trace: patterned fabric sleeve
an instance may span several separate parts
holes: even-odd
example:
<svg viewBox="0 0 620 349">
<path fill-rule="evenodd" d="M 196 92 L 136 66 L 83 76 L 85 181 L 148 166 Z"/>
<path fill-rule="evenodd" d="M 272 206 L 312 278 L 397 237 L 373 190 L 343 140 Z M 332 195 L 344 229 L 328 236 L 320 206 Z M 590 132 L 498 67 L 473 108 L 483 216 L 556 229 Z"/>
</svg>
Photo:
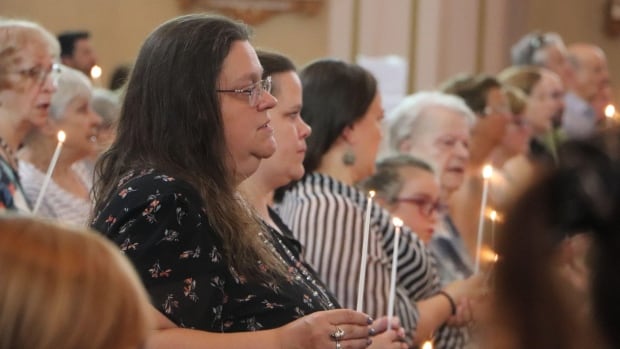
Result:
<svg viewBox="0 0 620 349">
<path fill-rule="evenodd" d="M 105 233 L 108 237 L 116 242 L 133 263 L 142 279 L 154 305 L 158 309 L 179 326 L 204 328 L 206 323 L 209 330 L 221 331 L 223 327 L 221 314 L 225 296 L 222 285 L 225 266 L 218 250 L 215 235 L 203 221 L 200 204 L 193 191 L 167 176 L 147 177 L 130 182 L 120 189 L 104 211 L 100 213 L 94 224 L 95 228 Z"/>
<path fill-rule="evenodd" d="M 15 194 L 18 189 L 13 177 L 10 172 L 11 170 L 4 160 L 0 158 L 0 211 L 9 210 L 16 210 L 14 199 Z"/>
</svg>

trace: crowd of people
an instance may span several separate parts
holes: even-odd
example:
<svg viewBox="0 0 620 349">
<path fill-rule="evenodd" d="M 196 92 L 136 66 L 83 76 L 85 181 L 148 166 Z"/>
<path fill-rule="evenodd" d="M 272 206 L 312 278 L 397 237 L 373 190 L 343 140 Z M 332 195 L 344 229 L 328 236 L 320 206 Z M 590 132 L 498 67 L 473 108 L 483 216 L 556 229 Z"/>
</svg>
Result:
<svg viewBox="0 0 620 349">
<path fill-rule="evenodd" d="M 566 46 L 558 33 L 528 33 L 511 48 L 512 65 L 496 75 L 460 73 L 430 91 L 418 91 L 403 99 L 394 109 L 385 112 L 375 76 L 361 65 L 323 57 L 299 69 L 282 53 L 253 49 L 249 26 L 218 14 L 189 14 L 166 21 L 148 35 L 131 67 L 121 66 L 110 90 L 94 88 L 89 75 L 97 59 L 87 31 L 69 31 L 56 36 L 34 22 L 0 18 L 0 348 L 217 348 L 404 349 L 431 343 L 434 348 L 612 348 L 619 344 L 614 296 L 620 288 L 614 269 L 620 239 L 615 235 L 620 205 L 620 130 L 606 125 L 603 108 L 612 101 L 609 73 L 603 50 L 585 42 Z M 489 178 L 481 174 L 489 164 L 495 170 Z"/>
</svg>

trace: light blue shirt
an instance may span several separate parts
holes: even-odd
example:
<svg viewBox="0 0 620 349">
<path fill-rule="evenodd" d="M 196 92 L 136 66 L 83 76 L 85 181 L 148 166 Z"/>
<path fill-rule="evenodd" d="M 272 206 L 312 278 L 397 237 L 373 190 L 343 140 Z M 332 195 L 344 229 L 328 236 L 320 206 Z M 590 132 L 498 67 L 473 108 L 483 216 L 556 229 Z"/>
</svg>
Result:
<svg viewBox="0 0 620 349">
<path fill-rule="evenodd" d="M 597 120 L 595 112 L 592 106 L 580 97 L 571 92 L 567 92 L 565 96 L 565 108 L 562 120 L 562 129 L 565 133 L 568 139 L 581 139 L 589 137 L 595 132 Z"/>
</svg>

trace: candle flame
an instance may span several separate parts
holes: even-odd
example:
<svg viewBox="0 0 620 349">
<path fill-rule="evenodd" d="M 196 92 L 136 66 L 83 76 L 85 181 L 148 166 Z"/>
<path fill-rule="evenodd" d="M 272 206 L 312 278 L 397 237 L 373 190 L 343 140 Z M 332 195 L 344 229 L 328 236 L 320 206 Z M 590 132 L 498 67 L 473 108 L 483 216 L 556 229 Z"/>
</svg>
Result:
<svg viewBox="0 0 620 349">
<path fill-rule="evenodd" d="M 490 248 L 486 247 L 483 247 L 480 254 L 480 259 L 485 262 L 497 262 L 498 258 L 498 254 Z"/>
<path fill-rule="evenodd" d="M 98 79 L 102 74 L 102 69 L 100 66 L 96 65 L 95 65 L 91 68 L 90 73 L 91 77 L 94 79 Z"/>
<path fill-rule="evenodd" d="M 485 165 L 483 169 L 483 170 L 482 174 L 484 179 L 488 179 L 492 177 L 493 173 L 493 167 L 490 165 Z"/>
<path fill-rule="evenodd" d="M 57 134 L 57 136 L 58 142 L 63 143 L 64 143 L 65 139 L 66 139 L 66 135 L 64 131 L 60 130 Z"/>
<path fill-rule="evenodd" d="M 433 345 L 431 341 L 425 341 L 422 346 L 422 349 L 433 349 Z"/>
<path fill-rule="evenodd" d="M 375 194 L 375 191 L 374 190 L 370 190 L 368 194 L 369 198 L 372 198 L 370 199 L 374 198 Z"/>
<path fill-rule="evenodd" d="M 604 113 L 607 118 L 613 118 L 616 112 L 616 109 L 614 105 L 612 104 L 608 104 L 605 108 Z"/>
<path fill-rule="evenodd" d="M 395 226 L 400 228 L 401 226 L 402 228 L 403 222 L 400 218 L 396 217 L 393 217 L 392 221 L 394 225 Z"/>
<path fill-rule="evenodd" d="M 496 221 L 498 217 L 498 215 L 496 211 L 494 210 L 493 209 L 490 213 L 490 218 L 492 221 Z"/>
</svg>

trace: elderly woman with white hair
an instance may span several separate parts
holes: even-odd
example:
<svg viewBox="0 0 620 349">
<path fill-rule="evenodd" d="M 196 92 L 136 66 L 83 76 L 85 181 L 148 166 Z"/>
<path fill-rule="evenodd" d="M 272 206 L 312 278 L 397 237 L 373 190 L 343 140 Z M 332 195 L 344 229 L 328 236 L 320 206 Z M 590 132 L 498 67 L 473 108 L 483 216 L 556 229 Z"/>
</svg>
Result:
<svg viewBox="0 0 620 349">
<path fill-rule="evenodd" d="M 57 71 L 56 61 L 59 54 L 59 45 L 54 36 L 35 22 L 0 18 L 0 211 L 7 210 L 29 211 L 30 207 L 25 197 L 17 171 L 18 162 L 15 153 L 26 135 L 33 129 L 45 123 L 47 119 L 51 96 L 55 89 L 53 82 Z"/>
<path fill-rule="evenodd" d="M 92 86 L 87 77 L 80 72 L 62 65 L 57 87 L 57 91 L 52 98 L 48 122 L 32 132 L 26 137 L 23 149 L 20 153 L 19 171 L 25 192 L 30 202 L 34 203 L 41 191 L 47 169 L 50 164 L 57 141 L 57 133 L 62 129 L 66 134 L 66 139 L 49 183 L 38 210 L 38 215 L 54 218 L 74 225 L 85 226 L 91 210 L 90 190 L 92 186 L 92 178 L 82 167 L 82 160 L 97 151 L 97 131 L 102 119 L 93 110 L 91 105 L 92 93 Z"/>
<path fill-rule="evenodd" d="M 460 97 L 438 92 L 426 92 L 419 92 L 404 99 L 389 115 L 387 121 L 387 131 L 386 154 L 408 154 L 424 160 L 433 166 L 439 178 L 441 201 L 444 207 L 441 214 L 440 226 L 430 243 L 431 249 L 437 258 L 438 263 L 437 267 L 443 284 L 470 277 L 474 271 L 474 261 L 467 251 L 466 244 L 451 217 L 449 207 L 444 206 L 449 203 L 453 193 L 461 187 L 465 179 L 467 165 L 470 159 L 469 145 L 470 141 L 470 130 L 475 121 L 475 115 Z"/>
</svg>

